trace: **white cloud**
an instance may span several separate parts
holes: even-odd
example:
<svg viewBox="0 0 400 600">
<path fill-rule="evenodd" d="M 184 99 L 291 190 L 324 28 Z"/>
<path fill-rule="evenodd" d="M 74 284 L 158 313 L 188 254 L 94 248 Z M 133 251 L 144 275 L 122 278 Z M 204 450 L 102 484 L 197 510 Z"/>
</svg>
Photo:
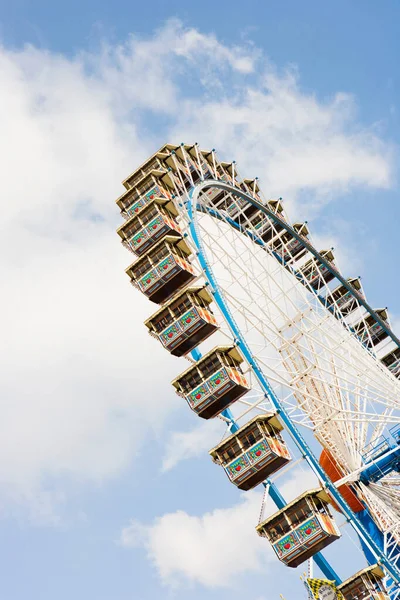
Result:
<svg viewBox="0 0 400 600">
<path fill-rule="evenodd" d="M 260 572 L 272 556 L 268 546 L 255 532 L 255 520 L 262 496 L 258 493 L 248 493 L 233 507 L 226 509 L 217 509 L 200 517 L 190 515 L 183 511 L 167 514 L 157 519 L 152 527 L 148 528 L 146 543 L 150 558 L 155 565 L 163 582 L 174 587 L 185 581 L 201 583 L 207 587 L 231 586 L 243 572 Z M 128 547 L 138 544 L 137 536 L 141 525 L 134 521 L 122 531 L 121 542 Z"/>
<path fill-rule="evenodd" d="M 390 161 L 382 143 L 373 133 L 353 128 L 353 102 L 341 94 L 325 105 L 303 93 L 293 76 L 264 75 L 258 50 L 252 47 L 228 47 L 214 37 L 186 27 L 173 20 L 147 38 L 134 37 L 117 47 L 104 44 L 97 54 L 81 53 L 71 58 L 29 46 L 17 51 L 0 48 L 0 100 L 1 220 L 2 376 L 0 384 L 0 488 L 5 509 L 10 499 L 38 507 L 39 514 L 51 514 L 51 503 L 64 500 L 61 475 L 73 480 L 103 482 L 128 466 L 146 436 L 160 433 L 165 415 L 179 405 L 169 387 L 169 380 L 183 369 L 181 362 L 168 356 L 146 333 L 141 321 L 155 308 L 131 289 L 123 270 L 132 258 L 120 246 L 114 230 L 119 218 L 113 201 L 122 191 L 119 182 L 170 136 L 219 146 L 225 155 L 244 160 L 245 174 L 263 173 L 266 195 L 287 190 L 294 199 L 302 187 L 323 193 L 349 185 L 389 186 Z M 169 464 L 176 462 L 176 452 L 170 446 Z M 237 82 L 248 91 L 238 92 Z"/>
<path fill-rule="evenodd" d="M 302 92 L 298 79 L 292 72 L 280 76 L 268 72 L 242 89 L 230 87 L 223 97 L 183 103 L 182 114 L 175 128 L 177 135 L 186 139 L 197 138 L 199 129 L 203 130 L 202 143 L 221 150 L 225 157 L 233 156 L 247 176 L 259 175 L 263 189 L 268 197 L 284 196 L 298 218 L 298 209 L 294 203 L 301 193 L 308 195 L 307 203 L 314 209 L 331 199 L 333 194 L 345 191 L 354 186 L 389 187 L 391 178 L 391 149 L 381 141 L 372 128 L 362 128 L 357 124 L 354 99 L 350 94 L 338 93 L 330 101 L 320 102 L 315 96 Z"/>
<path fill-rule="evenodd" d="M 236 586 L 244 574 L 263 572 L 266 577 L 269 564 L 273 565 L 276 559 L 268 542 L 257 535 L 255 530 L 262 500 L 262 494 L 257 491 L 251 491 L 241 495 L 240 501 L 232 507 L 214 510 L 201 516 L 190 515 L 181 510 L 158 517 L 150 526 L 145 526 L 136 520 L 132 520 L 121 532 L 119 543 L 128 548 L 144 546 L 163 583 L 172 587 L 193 583 L 199 583 L 208 588 Z M 282 494 L 289 501 L 306 489 L 314 488 L 316 483 L 313 473 L 296 470 L 292 474 L 292 478 L 281 487 Z M 276 509 L 268 498 L 265 515 L 273 513 Z"/>
<path fill-rule="evenodd" d="M 218 443 L 226 429 L 226 425 L 217 419 L 210 421 L 203 421 L 197 426 L 188 431 L 178 432 L 173 432 L 170 436 L 166 445 L 164 458 L 162 466 L 163 471 L 167 471 L 173 468 L 182 461 L 200 456 L 206 456 L 208 451 Z"/>
</svg>

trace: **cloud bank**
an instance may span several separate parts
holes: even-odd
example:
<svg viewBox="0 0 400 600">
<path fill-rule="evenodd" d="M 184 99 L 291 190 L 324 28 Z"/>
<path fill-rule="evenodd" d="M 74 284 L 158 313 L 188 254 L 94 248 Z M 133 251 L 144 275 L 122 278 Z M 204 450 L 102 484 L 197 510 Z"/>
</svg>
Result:
<svg viewBox="0 0 400 600">
<path fill-rule="evenodd" d="M 160 516 L 151 525 L 145 525 L 133 519 L 121 532 L 119 543 L 126 548 L 144 547 L 158 574 L 164 584 L 173 587 L 197 583 L 209 588 L 230 588 L 238 585 L 244 574 L 267 572 L 272 564 L 276 566 L 276 558 L 271 547 L 265 539 L 259 537 L 255 530 L 262 500 L 262 492 L 251 491 L 241 494 L 240 501 L 231 507 L 220 509 L 198 516 L 191 515 L 182 510 Z M 316 486 L 315 476 L 309 472 L 305 473 L 299 470 L 292 472 L 291 478 L 282 486 L 282 492 L 288 501 L 299 495 L 302 491 Z M 265 517 L 277 510 L 269 498 L 266 503 Z"/>
<path fill-rule="evenodd" d="M 301 194 L 307 189 L 316 207 L 355 186 L 389 187 L 392 175 L 390 147 L 370 129 L 357 124 L 355 100 L 340 92 L 326 102 L 302 91 L 297 77 L 291 72 L 279 74 L 253 46 L 228 46 L 212 36 L 173 20 L 147 38 L 134 36 L 120 46 L 101 45 L 97 53 L 83 51 L 72 58 L 29 46 L 18 50 L 0 49 L 0 97 L 1 221 L 2 375 L 0 383 L 0 491 L 4 511 L 21 504 L 40 514 L 52 513 L 52 503 L 63 497 L 64 479 L 82 484 L 105 482 L 129 466 L 146 436 L 163 435 L 163 420 L 179 405 L 167 383 L 183 368 L 148 337 L 141 323 L 155 308 L 130 287 L 123 270 L 132 259 L 120 246 L 114 231 L 119 219 L 113 200 L 123 191 L 119 182 L 163 142 L 191 141 L 219 149 L 222 156 L 238 159 L 244 175 L 260 175 L 266 196 L 286 195 L 296 211 Z M 208 518 L 200 522 L 194 517 L 178 515 L 190 529 L 204 528 L 204 548 L 208 543 Z M 250 515 L 254 496 L 234 508 Z M 178 460 L 171 449 L 166 468 Z M 210 584 L 216 575 L 210 569 Z M 172 571 L 165 566 L 164 577 Z"/>
</svg>

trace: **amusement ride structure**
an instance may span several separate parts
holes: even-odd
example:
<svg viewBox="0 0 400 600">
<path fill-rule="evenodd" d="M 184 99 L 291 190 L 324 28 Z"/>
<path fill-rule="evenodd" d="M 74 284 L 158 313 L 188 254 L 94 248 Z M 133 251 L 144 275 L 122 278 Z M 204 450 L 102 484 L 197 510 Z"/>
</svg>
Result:
<svg viewBox="0 0 400 600">
<path fill-rule="evenodd" d="M 318 580 L 311 576 L 305 581 L 310 597 L 352 600 L 400 600 L 400 342 L 391 329 L 387 310 L 370 308 L 359 278 L 345 279 L 336 265 L 333 249 L 316 251 L 306 223 L 290 223 L 280 199 L 264 200 L 257 179 L 241 179 L 235 163 L 220 162 L 214 151 L 201 151 L 197 144 L 177 146 L 166 144 L 123 182 L 126 192 L 116 201 L 125 221 L 117 230 L 124 246 L 137 257 L 126 271 L 135 287 L 157 305 L 144 325 L 171 355 L 188 359 L 188 368 L 173 380 L 175 390 L 202 419 L 220 418 L 227 424 L 224 438 L 210 451 L 211 459 L 225 470 L 230 482 L 245 491 L 262 483 L 265 493 L 257 533 L 271 544 L 279 560 L 293 568 L 307 561 L 317 564 L 322 574 Z M 368 566 L 343 582 L 321 551 L 342 536 L 331 508 L 356 532 Z M 315 475 L 320 485 L 287 504 L 275 482 L 277 473 L 304 462 Z M 278 510 L 265 517 L 265 499 L 269 494 Z"/>
</svg>

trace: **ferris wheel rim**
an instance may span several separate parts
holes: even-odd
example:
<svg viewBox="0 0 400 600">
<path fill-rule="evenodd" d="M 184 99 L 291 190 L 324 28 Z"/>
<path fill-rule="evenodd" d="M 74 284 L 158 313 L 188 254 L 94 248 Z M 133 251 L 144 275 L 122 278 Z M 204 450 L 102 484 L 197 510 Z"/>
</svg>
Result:
<svg viewBox="0 0 400 600">
<path fill-rule="evenodd" d="M 383 329 L 400 350 L 400 339 L 371 306 L 366 300 L 331 263 L 325 259 L 323 255 L 314 247 L 312 243 L 297 233 L 295 229 L 284 219 L 280 218 L 276 213 L 260 202 L 253 197 L 234 186 L 214 179 L 206 179 L 195 185 L 195 190 L 198 190 L 197 196 L 208 188 L 216 187 L 231 193 L 243 200 L 250 203 L 267 216 L 271 220 L 278 224 L 295 238 L 299 242 L 312 254 L 314 258 L 318 259 L 334 276 L 360 304 L 368 313 Z M 227 222 L 232 226 L 232 222 L 228 218 Z M 318 297 L 317 291 L 313 293 Z M 235 227 L 240 230 L 240 225 Z"/>
<path fill-rule="evenodd" d="M 350 285 L 332 265 L 328 263 L 314 247 L 303 239 L 289 224 L 256 200 L 232 185 L 215 180 L 208 179 L 194 185 L 187 194 L 188 200 L 186 206 L 189 219 L 189 227 L 192 239 L 195 245 L 199 262 L 211 286 L 212 296 L 234 336 L 235 343 L 238 345 L 259 382 L 261 387 L 269 398 L 281 417 L 290 435 L 307 460 L 314 473 L 320 478 L 329 492 L 357 533 L 374 555 L 384 566 L 390 576 L 400 584 L 400 570 L 392 564 L 370 536 L 364 526 L 358 519 L 319 463 L 312 451 L 276 394 L 269 384 L 268 379 L 259 366 L 242 333 L 237 325 L 225 300 L 217 279 L 207 259 L 197 225 L 197 213 L 200 209 L 198 203 L 200 194 L 209 188 L 219 188 L 249 202 L 289 232 L 309 250 L 315 258 L 319 259 L 376 320 L 386 331 L 386 325 L 369 305 Z M 400 341 L 388 327 L 387 332 L 395 343 L 400 347 Z"/>
</svg>

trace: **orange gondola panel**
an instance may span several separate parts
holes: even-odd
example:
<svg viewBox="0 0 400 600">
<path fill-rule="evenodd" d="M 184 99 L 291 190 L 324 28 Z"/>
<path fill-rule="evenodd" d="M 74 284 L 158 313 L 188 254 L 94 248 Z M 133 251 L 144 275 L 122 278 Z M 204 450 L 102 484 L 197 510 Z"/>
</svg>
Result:
<svg viewBox="0 0 400 600">
<path fill-rule="evenodd" d="M 240 365 L 244 361 L 235 346 L 228 347 L 217 347 L 206 354 L 191 367 L 176 378 L 172 383 L 179 395 L 185 398 L 191 409 L 204 419 L 208 419 L 217 415 L 249 391 L 249 387 Z"/>
<path fill-rule="evenodd" d="M 165 302 L 171 297 L 180 289 L 195 279 L 196 273 L 190 261 L 191 251 L 182 237 L 166 237 L 154 246 L 143 256 L 130 265 L 126 271 L 130 278 L 133 285 L 137 287 L 152 301 L 159 304 Z"/>
<path fill-rule="evenodd" d="M 248 490 L 253 488 L 290 461 L 291 457 L 281 434 L 282 426 L 275 414 L 265 414 L 255 417 L 210 451 L 213 461 L 223 467 L 229 478 L 239 489 Z"/>
<path fill-rule="evenodd" d="M 144 254 L 159 241 L 168 235 L 176 238 L 181 236 L 181 232 L 179 226 L 175 220 L 176 212 L 171 201 L 167 207 L 157 202 L 157 200 L 152 200 L 137 214 L 123 224 L 117 231 L 120 236 L 125 247 L 138 256 L 142 256 Z"/>
<path fill-rule="evenodd" d="M 329 510 L 329 497 L 323 489 L 319 488 L 305 493 L 300 496 L 276 513 L 258 525 L 256 529 L 259 535 L 268 539 L 279 559 L 289 567 L 296 567 L 340 537 L 340 532 Z"/>
<path fill-rule="evenodd" d="M 338 481 L 344 477 L 345 472 L 337 462 L 329 451 L 330 450 L 324 448 L 321 453 L 319 463 L 332 482 Z M 365 510 L 365 507 L 357 495 L 357 492 L 353 484 L 343 484 L 337 488 L 343 498 L 355 513 Z M 338 512 L 342 512 L 333 500 L 331 503 Z"/>
<path fill-rule="evenodd" d="M 219 328 L 210 306 L 212 299 L 205 286 L 194 288 L 187 288 L 179 293 L 148 319 L 145 323 L 151 334 L 158 338 L 164 347 L 174 356 L 184 356 Z"/>
</svg>

